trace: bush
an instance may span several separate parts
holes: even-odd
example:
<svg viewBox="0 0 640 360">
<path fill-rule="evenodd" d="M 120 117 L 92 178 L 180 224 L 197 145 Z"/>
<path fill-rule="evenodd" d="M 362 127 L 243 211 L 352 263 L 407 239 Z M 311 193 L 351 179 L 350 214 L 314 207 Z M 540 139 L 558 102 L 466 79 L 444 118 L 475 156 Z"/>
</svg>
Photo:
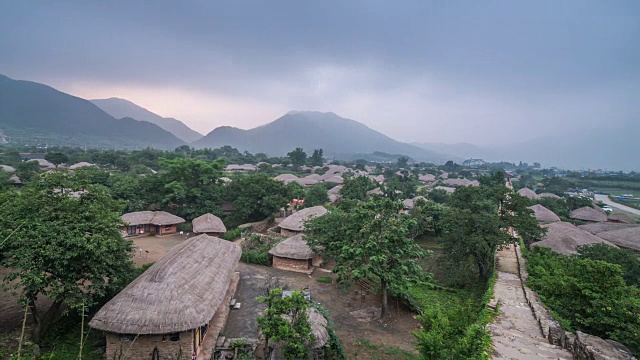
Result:
<svg viewBox="0 0 640 360">
<path fill-rule="evenodd" d="M 268 252 L 243 252 L 241 256 L 241 261 L 246 262 L 244 263 L 249 263 L 268 266 L 270 265 L 270 261 Z"/>
<path fill-rule="evenodd" d="M 327 275 L 322 275 L 324 276 L 319 276 L 314 279 L 318 282 L 325 283 L 331 283 L 333 282 L 333 278 Z"/>
<path fill-rule="evenodd" d="M 242 233 L 243 229 L 238 228 L 234 228 L 224 233 L 224 234 L 220 237 L 225 240 L 232 241 L 236 239 L 240 238 L 240 237 Z"/>
</svg>

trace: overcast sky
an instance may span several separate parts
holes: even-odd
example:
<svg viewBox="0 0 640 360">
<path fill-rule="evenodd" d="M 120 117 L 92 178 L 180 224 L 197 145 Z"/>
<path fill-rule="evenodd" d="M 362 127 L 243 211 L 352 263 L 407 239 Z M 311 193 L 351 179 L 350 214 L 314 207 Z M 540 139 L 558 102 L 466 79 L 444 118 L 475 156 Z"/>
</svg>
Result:
<svg viewBox="0 0 640 360">
<path fill-rule="evenodd" d="M 42 82 L 83 98 L 123 97 L 165 117 L 175 117 L 204 134 L 223 124 L 247 129 L 273 120 L 290 110 L 330 111 L 363 123 L 401 141 L 491 144 L 516 135 L 524 140 L 575 127 L 611 126 L 640 118 L 640 1 L 456 1 L 283 1 L 3 1 L 0 5 L 0 73 L 13 78 Z"/>
</svg>

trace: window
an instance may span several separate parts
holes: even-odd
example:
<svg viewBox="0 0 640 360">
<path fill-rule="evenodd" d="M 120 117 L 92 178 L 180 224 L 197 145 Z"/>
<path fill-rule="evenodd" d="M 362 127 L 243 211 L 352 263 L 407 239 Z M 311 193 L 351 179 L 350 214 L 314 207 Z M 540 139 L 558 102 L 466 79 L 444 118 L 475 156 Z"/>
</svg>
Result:
<svg viewBox="0 0 640 360">
<path fill-rule="evenodd" d="M 145 224 L 144 227 L 144 231 L 148 233 L 149 231 L 150 233 L 150 224 Z"/>
<path fill-rule="evenodd" d="M 180 333 L 173 333 L 168 335 L 169 339 L 169 341 L 180 341 Z"/>
<path fill-rule="evenodd" d="M 165 231 L 169 231 L 172 230 L 172 226 L 170 225 L 166 225 L 165 227 Z"/>
<path fill-rule="evenodd" d="M 128 234 L 128 235 L 132 235 L 136 234 L 136 226 L 129 226 L 127 230 Z"/>
</svg>

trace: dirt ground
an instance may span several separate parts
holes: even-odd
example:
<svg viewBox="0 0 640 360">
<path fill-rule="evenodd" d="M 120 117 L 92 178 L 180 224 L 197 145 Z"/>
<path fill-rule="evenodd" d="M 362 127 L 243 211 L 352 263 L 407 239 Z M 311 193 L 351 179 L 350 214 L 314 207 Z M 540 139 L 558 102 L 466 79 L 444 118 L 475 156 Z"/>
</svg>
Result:
<svg viewBox="0 0 640 360">
<path fill-rule="evenodd" d="M 258 265 L 239 263 L 237 269 L 242 277 L 236 295 L 237 301 L 242 303 L 241 309 L 231 311 L 227 327 L 223 332 L 225 336 L 233 338 L 239 337 L 254 338 L 257 330 L 256 317 L 263 306 L 254 298 L 263 294 L 262 286 L 267 278 L 274 276 L 279 278 L 285 288 L 293 290 L 309 288 L 312 300 L 318 303 L 328 311 L 336 333 L 343 343 L 349 359 L 372 359 L 371 348 L 362 345 L 363 340 L 379 346 L 400 348 L 415 353 L 411 332 L 418 329 L 419 323 L 414 318 L 414 314 L 405 309 L 394 300 L 390 300 L 390 316 L 383 321 L 368 318 L 367 314 L 374 312 L 380 307 L 381 301 L 379 296 L 369 295 L 363 299 L 353 290 L 347 291 L 339 289 L 335 283 L 320 283 L 315 280 L 316 276 L 330 275 L 327 269 L 318 269 L 311 275 L 285 271 Z M 137 266 L 157 261 L 171 248 L 187 238 L 184 234 L 165 237 L 148 236 L 133 238 L 136 251 L 133 260 Z M 15 298 L 4 290 L 0 295 L 0 332 L 15 331 L 20 328 L 23 314 Z M 0 268 L 0 276 L 5 274 L 4 270 Z"/>
</svg>

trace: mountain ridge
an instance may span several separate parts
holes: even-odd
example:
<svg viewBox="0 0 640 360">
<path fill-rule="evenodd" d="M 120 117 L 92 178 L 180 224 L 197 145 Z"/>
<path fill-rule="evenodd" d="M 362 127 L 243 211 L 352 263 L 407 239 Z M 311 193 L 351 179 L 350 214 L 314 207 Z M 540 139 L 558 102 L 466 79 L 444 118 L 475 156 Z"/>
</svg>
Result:
<svg viewBox="0 0 640 360">
<path fill-rule="evenodd" d="M 94 99 L 88 100 L 107 113 L 115 118 L 121 118 L 128 117 L 136 120 L 149 122 L 157 125 L 163 129 L 173 134 L 178 138 L 187 143 L 191 143 L 196 141 L 203 137 L 203 135 L 189 127 L 179 120 L 172 118 L 166 118 L 156 114 L 145 108 L 136 104 L 129 100 L 116 97 L 102 99 Z"/>
</svg>

